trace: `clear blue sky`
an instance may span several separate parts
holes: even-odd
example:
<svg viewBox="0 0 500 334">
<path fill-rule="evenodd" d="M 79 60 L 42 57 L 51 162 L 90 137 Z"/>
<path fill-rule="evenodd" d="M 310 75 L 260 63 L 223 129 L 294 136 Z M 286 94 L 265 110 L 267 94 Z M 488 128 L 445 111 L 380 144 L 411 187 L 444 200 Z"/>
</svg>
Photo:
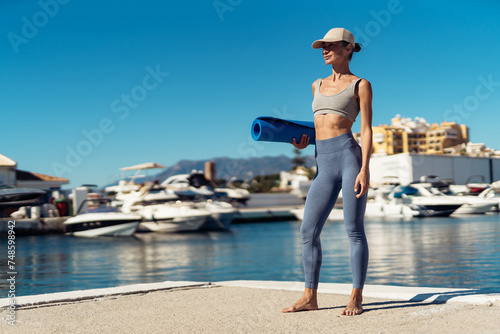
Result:
<svg viewBox="0 0 500 334">
<path fill-rule="evenodd" d="M 371 81 L 374 90 L 373 125 L 386 124 L 397 114 L 407 117 L 423 117 L 429 122 L 456 121 L 470 126 L 471 140 L 500 150 L 500 61 L 499 23 L 500 3 L 486 0 L 430 1 L 426 0 L 356 1 L 317 1 L 209 0 L 201 1 L 59 0 L 23 1 L 7 0 L 0 3 L 1 68 L 0 85 L 2 137 L 1 153 L 17 161 L 20 169 L 70 178 L 72 187 L 85 183 L 107 184 L 120 175 L 120 167 L 151 161 L 171 165 L 181 159 L 205 159 L 224 156 L 243 158 L 258 156 L 292 155 L 292 145 L 272 143 L 254 143 L 250 138 L 250 125 L 254 118 L 265 115 L 312 121 L 312 81 L 331 74 L 331 68 L 324 65 L 320 50 L 311 49 L 311 42 L 320 38 L 332 27 L 344 27 L 352 31 L 365 48 L 353 57 L 351 71 Z M 359 131 L 359 119 L 352 130 Z M 304 153 L 314 154 L 310 146 Z"/>
</svg>

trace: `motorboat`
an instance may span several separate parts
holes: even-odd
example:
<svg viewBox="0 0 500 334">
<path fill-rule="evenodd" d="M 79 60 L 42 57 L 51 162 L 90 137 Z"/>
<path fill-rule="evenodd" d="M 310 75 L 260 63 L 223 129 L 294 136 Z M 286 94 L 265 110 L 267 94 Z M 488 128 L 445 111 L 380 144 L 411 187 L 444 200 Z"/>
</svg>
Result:
<svg viewBox="0 0 500 334">
<path fill-rule="evenodd" d="M 488 188 L 489 188 L 490 184 L 485 181 L 485 177 L 482 175 L 473 175 L 466 181 L 466 185 L 468 189 L 470 195 L 478 195 L 483 191 Z M 474 182 L 471 181 L 474 179 L 479 179 L 478 181 Z"/>
<path fill-rule="evenodd" d="M 64 222 L 66 229 L 66 233 L 75 236 L 85 237 L 106 236 L 130 236 L 136 231 L 142 219 L 142 216 L 134 214 L 120 212 L 118 208 L 113 208 L 111 207 L 105 210 L 101 209 L 97 211 L 83 213 L 68 219 Z"/>
<path fill-rule="evenodd" d="M 197 209 L 208 210 L 210 214 L 199 228 L 203 230 L 222 230 L 227 229 L 237 214 L 237 210 L 229 203 L 222 201 L 208 199 L 199 201 L 182 201 L 179 199 L 187 197 L 177 195 L 169 189 L 161 189 L 157 190 L 153 189 L 136 196 L 132 193 L 124 198 L 122 209 L 128 212 L 138 212 L 145 215 L 145 219 L 151 216 L 153 210 L 156 212 L 154 216 L 157 223 L 160 219 L 164 223 L 166 222 L 163 215 L 172 215 L 176 212 L 170 212 L 170 209 L 161 208 L 161 204 L 165 204 L 166 207 L 189 207 L 193 209 Z M 187 212 L 180 212 L 175 222 L 176 226 L 186 224 L 190 226 L 179 226 L 173 230 L 175 231 L 196 230 L 197 219 L 194 221 L 186 216 Z M 185 190 L 188 199 L 197 197 L 195 193 L 187 193 L 190 190 Z M 147 230 L 148 223 L 146 220 L 140 227 L 140 230 Z M 152 230 L 158 231 L 163 228 L 155 225 Z M 200 212 L 195 212 L 196 216 Z M 115 199 L 114 203 L 117 203 Z"/>
<path fill-rule="evenodd" d="M 184 199 L 208 198 L 215 196 L 215 192 L 211 185 L 202 172 L 193 171 L 189 174 L 180 174 L 171 176 L 161 183 L 162 187 L 171 191 L 175 194 Z"/>
<path fill-rule="evenodd" d="M 46 193 L 46 191 L 40 189 L 24 188 L 17 188 L 3 185 L 5 186 L 0 186 L 0 206 L 19 206 L 28 205 L 33 203 L 37 201 L 40 197 Z"/>
<path fill-rule="evenodd" d="M 146 193 L 151 194 L 153 189 L 157 190 L 161 188 L 156 181 L 152 182 L 146 182 L 147 178 L 146 175 L 139 175 L 139 173 L 145 170 L 156 169 L 163 169 L 167 166 L 154 162 L 148 162 L 126 167 L 120 168 L 121 172 L 128 171 L 136 171 L 134 175 L 130 177 L 128 181 L 124 179 L 120 180 L 117 185 L 109 186 L 104 189 L 109 194 L 116 197 L 113 203 L 114 206 L 121 206 L 126 199 L 137 197 L 143 197 L 143 200 L 147 201 L 151 198 L 144 198 Z M 149 197 L 155 197 L 153 201 L 160 201 L 165 200 L 161 198 L 163 194 L 159 194 L 156 191 L 155 195 Z M 140 178 L 144 180 L 143 184 L 139 184 L 137 183 Z"/>
<path fill-rule="evenodd" d="M 209 210 L 197 207 L 196 207 L 194 203 L 184 203 L 180 201 L 176 203 L 169 203 L 141 206 L 143 205 L 129 206 L 125 204 L 123 208 L 125 210 L 131 210 L 128 212 L 134 212 L 140 215 L 143 219 L 139 227 L 140 232 L 141 231 L 163 232 L 164 233 L 173 232 L 194 231 L 199 229 L 206 221 L 211 214 Z"/>
<path fill-rule="evenodd" d="M 171 191 L 182 199 L 195 200 L 201 198 L 210 199 L 217 198 L 215 199 L 225 200 L 229 202 L 246 204 L 250 197 L 249 191 L 245 189 L 234 187 L 231 183 L 226 187 L 213 188 L 213 186 L 206 178 L 203 172 L 199 171 L 193 171 L 189 174 L 180 174 L 169 177 L 161 183 L 161 186 Z"/>
<path fill-rule="evenodd" d="M 456 203 L 453 199 L 446 196 L 435 196 L 426 189 L 426 187 L 430 187 L 432 184 L 415 183 L 407 185 L 401 185 L 397 186 L 389 193 L 388 197 L 393 204 L 404 204 L 414 211 L 413 217 L 442 217 L 449 216 L 459 208 L 464 203 Z"/>
<path fill-rule="evenodd" d="M 100 198 L 99 199 L 87 200 L 82 203 L 81 208 L 86 207 L 86 209 L 80 212 L 75 216 L 67 219 L 64 223 L 67 234 L 82 237 L 111 236 L 130 236 L 136 231 L 142 219 L 141 215 L 134 213 L 127 213 L 123 212 L 118 208 L 109 206 L 110 199 Z"/>
<path fill-rule="evenodd" d="M 462 204 L 463 205 L 452 214 L 456 215 L 461 214 L 483 214 L 492 210 L 496 206 L 498 205 L 498 201 L 493 198 L 488 198 L 484 196 L 462 195 L 457 195 L 450 191 L 445 194 L 441 192 L 435 188 L 425 188 L 421 191 L 427 191 L 434 196 L 439 197 L 437 196 L 443 197 L 443 196 L 449 199 L 454 203 Z"/>
<path fill-rule="evenodd" d="M 117 193 L 114 197 L 113 204 L 115 206 L 123 206 L 126 202 L 130 205 L 147 205 L 160 204 L 168 202 L 175 201 L 181 198 L 172 191 L 173 190 L 166 189 L 156 184 L 147 181 L 144 185 L 137 190 L 133 190 L 129 192 L 121 192 Z"/>
<path fill-rule="evenodd" d="M 483 175 L 474 175 L 468 178 L 465 185 L 450 185 L 449 187 L 451 191 L 455 194 L 462 195 L 479 195 L 481 192 L 490 187 L 490 184 L 486 183 Z M 471 181 L 475 179 L 479 179 L 476 183 Z"/>
<path fill-rule="evenodd" d="M 475 184 L 469 183 L 466 185 L 454 185 L 452 180 L 440 180 L 438 176 L 426 175 L 420 178 L 420 182 L 422 186 L 422 190 L 426 195 L 441 196 L 445 196 L 452 199 L 453 203 L 462 203 L 462 206 L 453 213 L 454 215 L 463 214 L 483 214 L 491 210 L 498 205 L 497 201 L 495 199 L 487 198 L 485 195 L 481 196 L 470 189 Z M 478 184 L 478 189 L 483 189 L 484 194 L 490 187 L 490 185 L 484 183 Z"/>
<path fill-rule="evenodd" d="M 483 214 L 491 210 L 497 203 L 494 199 L 482 198 L 478 196 L 468 195 L 463 193 L 459 195 L 453 191 L 451 186 L 452 180 L 445 180 L 441 181 L 437 176 L 432 176 L 434 179 L 429 182 L 423 182 L 428 180 L 421 177 L 421 181 L 410 184 L 419 188 L 419 192 L 421 196 L 433 196 L 444 200 L 448 200 L 454 204 L 463 204 L 452 214 Z"/>
<path fill-rule="evenodd" d="M 127 193 L 117 193 L 113 204 L 122 206 L 124 212 L 135 212 L 143 216 L 143 221 L 139 227 L 139 231 L 169 232 L 192 231 L 201 229 L 227 229 L 236 215 L 236 211 L 231 204 L 219 201 L 207 199 L 216 195 L 208 186 L 203 174 L 196 173 L 189 175 L 177 175 L 168 179 L 162 184 L 147 182 L 138 190 L 133 190 Z"/>
</svg>

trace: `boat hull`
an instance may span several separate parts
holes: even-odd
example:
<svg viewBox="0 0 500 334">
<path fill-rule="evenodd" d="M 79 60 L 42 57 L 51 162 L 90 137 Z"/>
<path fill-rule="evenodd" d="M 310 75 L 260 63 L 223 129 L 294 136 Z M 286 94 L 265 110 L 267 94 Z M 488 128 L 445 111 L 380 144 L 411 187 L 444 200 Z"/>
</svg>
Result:
<svg viewBox="0 0 500 334">
<path fill-rule="evenodd" d="M 142 219 L 140 215 L 120 213 L 121 212 L 105 212 L 103 213 L 87 213 L 78 215 L 70 218 L 64 222 L 66 233 L 71 235 L 84 237 L 107 236 L 130 236 L 136 231 Z"/>
<path fill-rule="evenodd" d="M 141 221 L 137 221 L 133 222 L 116 222 L 116 224 L 100 227 L 91 228 L 74 231 L 70 231 L 66 230 L 68 235 L 69 234 L 74 236 L 83 237 L 112 236 L 130 236 L 135 233 Z"/>
<path fill-rule="evenodd" d="M 139 229 L 149 231 L 163 233 L 184 232 L 189 231 L 193 231 L 197 230 L 204 224 L 207 219 L 207 216 L 190 216 L 192 217 L 170 218 L 165 219 L 157 218 L 154 220 L 150 220 L 144 221 L 140 224 Z"/>
<path fill-rule="evenodd" d="M 478 203 L 470 204 L 464 204 L 458 209 L 453 213 L 456 214 L 484 214 L 494 209 L 498 204 L 499 203 L 489 202 L 491 203 L 486 203 L 482 204 Z"/>
<path fill-rule="evenodd" d="M 22 188 L 8 188 L 6 189 L 0 189 L 0 205 L 6 205 L 16 203 L 25 203 L 32 202 L 36 200 L 47 192 L 38 189 Z"/>
<path fill-rule="evenodd" d="M 418 215 L 419 212 L 411 209 L 409 206 L 402 204 L 394 204 L 382 202 L 368 202 L 366 206 L 365 217 L 374 218 L 409 218 Z"/>
<path fill-rule="evenodd" d="M 200 227 L 200 230 L 227 230 L 234 219 L 236 215 L 236 211 L 233 212 L 221 213 L 212 213 L 212 215 L 208 217 L 204 224 Z"/>
<path fill-rule="evenodd" d="M 449 216 L 457 210 L 462 204 L 453 205 L 455 204 L 438 204 L 434 205 L 428 204 L 424 205 L 420 204 L 419 205 L 413 204 L 408 206 L 417 213 L 413 217 L 445 217 Z"/>
</svg>

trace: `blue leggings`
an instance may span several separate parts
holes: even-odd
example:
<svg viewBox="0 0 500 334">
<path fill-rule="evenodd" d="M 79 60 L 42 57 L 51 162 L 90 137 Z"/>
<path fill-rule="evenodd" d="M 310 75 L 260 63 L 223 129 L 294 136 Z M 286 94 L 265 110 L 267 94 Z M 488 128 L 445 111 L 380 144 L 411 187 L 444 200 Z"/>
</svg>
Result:
<svg viewBox="0 0 500 334">
<path fill-rule="evenodd" d="M 355 181 L 362 164 L 361 149 L 350 131 L 330 139 L 322 140 L 316 140 L 316 160 L 317 172 L 306 198 L 304 218 L 300 228 L 303 244 L 303 260 L 305 275 L 305 288 L 317 289 L 322 259 L 320 236 L 323 227 L 337 199 L 340 189 L 342 189 L 343 201 L 344 223 L 350 242 L 350 255 L 353 280 L 353 288 L 362 289 L 365 281 L 368 264 L 368 246 L 364 229 L 364 216 L 367 197 L 366 193 L 358 199 L 354 190 Z"/>
</svg>

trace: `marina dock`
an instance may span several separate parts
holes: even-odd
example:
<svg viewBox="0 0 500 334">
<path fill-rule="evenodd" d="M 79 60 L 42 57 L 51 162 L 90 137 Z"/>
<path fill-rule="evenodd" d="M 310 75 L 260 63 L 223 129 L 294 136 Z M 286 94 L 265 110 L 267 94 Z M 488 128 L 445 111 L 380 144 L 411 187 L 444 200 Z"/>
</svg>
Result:
<svg viewBox="0 0 500 334">
<path fill-rule="evenodd" d="M 53 234 L 58 234 L 65 233 L 64 221 L 70 217 L 56 217 L 54 218 L 45 218 L 29 219 L 31 218 L 22 219 L 4 218 L 0 219 L 0 235 L 6 235 L 8 231 L 8 221 L 15 221 L 15 230 L 18 235 L 30 235 Z M 232 224 L 250 223 L 253 222 L 269 222 L 276 221 L 297 220 L 294 214 L 289 211 L 292 209 L 297 207 L 293 206 L 283 206 L 281 207 L 257 208 L 239 208 L 236 216 Z"/>
<path fill-rule="evenodd" d="M 233 224 L 241 223 L 258 222 L 285 221 L 288 220 L 297 220 L 296 216 L 290 211 L 298 206 L 275 206 L 277 207 L 243 208 L 239 208 L 236 217 L 233 221 Z"/>
<path fill-rule="evenodd" d="M 70 217 L 54 217 L 52 218 L 39 218 L 35 219 L 27 218 L 23 219 L 5 218 L 0 218 L 0 235 L 6 235 L 8 232 L 8 226 L 10 221 L 15 221 L 15 230 L 16 234 L 21 235 L 30 235 L 53 234 L 64 233 L 65 229 L 64 225 L 64 221 Z"/>
<path fill-rule="evenodd" d="M 4 320 L 0 321 L 0 328 L 3 333 L 70 333 L 82 331 L 96 333 L 298 333 L 308 332 L 327 333 L 497 333 L 500 326 L 500 290 L 428 288 L 413 288 L 369 285 L 365 287 L 364 314 L 351 317 L 339 315 L 349 299 L 350 288 L 349 284 L 320 284 L 318 294 L 319 310 L 315 311 L 291 313 L 280 313 L 281 309 L 290 305 L 300 298 L 303 288 L 302 282 L 256 281 L 225 281 L 221 282 L 166 282 L 125 286 L 110 288 L 18 297 L 17 302 L 15 327 Z M 8 299 L 0 299 L 0 318 L 6 319 L 8 314 Z"/>
<path fill-rule="evenodd" d="M 253 194 L 248 206 L 241 206 L 237 207 L 237 213 L 232 224 L 237 224 L 257 222 L 267 222 L 297 220 L 296 216 L 290 211 L 301 206 L 304 202 L 295 196 L 288 194 L 280 194 L 277 196 L 274 194 Z M 22 219 L 6 218 L 0 218 L 0 235 L 5 235 L 8 231 L 8 222 L 16 220 L 15 229 L 17 234 L 22 235 L 59 234 L 65 233 L 65 228 L 64 221 L 71 217 L 63 217 L 45 218 L 44 217 L 35 219 L 29 218 Z"/>
</svg>

